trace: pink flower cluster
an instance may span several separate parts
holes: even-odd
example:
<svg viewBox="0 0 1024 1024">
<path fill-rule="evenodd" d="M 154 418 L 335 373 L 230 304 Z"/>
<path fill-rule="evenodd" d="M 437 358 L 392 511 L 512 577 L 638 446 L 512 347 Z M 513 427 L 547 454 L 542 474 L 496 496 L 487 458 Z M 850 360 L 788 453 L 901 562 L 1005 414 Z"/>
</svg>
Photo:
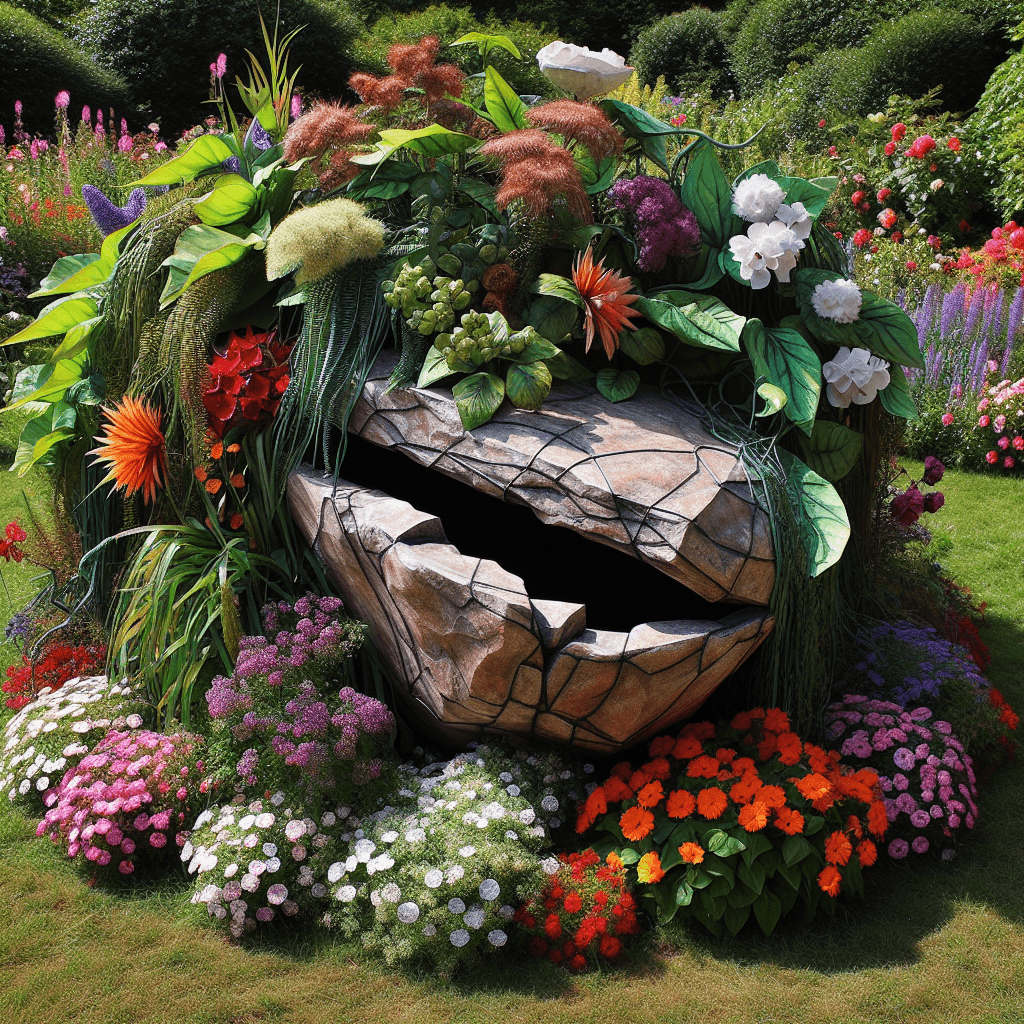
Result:
<svg viewBox="0 0 1024 1024">
<path fill-rule="evenodd" d="M 1005 470 L 1013 470 L 1024 451 L 1024 377 L 1014 382 L 1006 378 L 986 389 L 986 397 L 982 398 L 978 405 L 979 416 L 975 429 L 987 434 L 991 431 L 995 446 L 986 453 L 985 458 L 989 465 L 998 465 Z M 999 366 L 992 360 L 989 365 L 990 372 Z"/>
<path fill-rule="evenodd" d="M 38 837 L 49 835 L 56 844 L 64 846 L 72 860 L 79 857 L 101 869 L 117 870 L 122 876 L 133 873 L 138 863 L 158 856 L 172 840 L 180 847 L 188 836 L 181 828 L 198 795 L 202 762 L 198 760 L 202 738 L 184 733 L 168 735 L 147 731 L 121 732 L 113 729 L 46 795 L 47 812 L 35 831 Z"/>
<path fill-rule="evenodd" d="M 841 755 L 848 764 L 858 760 L 877 771 L 892 837 L 886 849 L 893 859 L 902 859 L 910 852 L 924 854 L 935 844 L 949 848 L 954 832 L 962 828 L 973 829 L 978 814 L 976 785 L 972 761 L 946 721 L 931 721 L 932 712 L 923 706 L 909 711 L 897 704 L 851 694 L 826 709 L 825 720 L 829 742 L 840 744 Z M 952 857 L 952 849 L 944 850 L 943 858 Z"/>
</svg>

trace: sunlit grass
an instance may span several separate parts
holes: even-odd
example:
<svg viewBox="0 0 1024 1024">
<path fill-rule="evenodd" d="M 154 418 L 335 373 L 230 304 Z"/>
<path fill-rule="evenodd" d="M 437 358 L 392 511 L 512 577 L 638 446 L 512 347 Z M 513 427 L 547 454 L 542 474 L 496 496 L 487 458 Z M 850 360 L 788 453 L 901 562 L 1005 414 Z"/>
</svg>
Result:
<svg viewBox="0 0 1024 1024">
<path fill-rule="evenodd" d="M 0 1020 L 29 1024 L 248 1024 L 252 1022 L 503 1022 L 654 1022 L 886 1024 L 1019 1024 L 1024 1018 L 1024 809 L 1024 769 L 1018 762 L 982 784 L 980 822 L 949 865 L 931 857 L 867 871 L 865 899 L 838 903 L 836 915 L 806 924 L 787 920 L 769 940 L 751 932 L 730 943 L 718 942 L 695 928 L 675 926 L 646 934 L 621 969 L 580 977 L 517 956 L 495 957 L 482 968 L 452 980 L 395 973 L 316 932 L 278 934 L 247 947 L 231 946 L 187 904 L 187 884 L 181 876 L 123 892 L 90 888 L 49 843 L 34 839 L 34 822 L 0 807 L 0 894 L 6 922 L 0 931 Z M 1024 706 L 1024 482 L 949 472 L 941 484 L 948 503 L 928 525 L 954 542 L 948 565 L 990 607 L 982 636 L 994 651 L 991 677 L 1016 707 Z M 0 486 L 0 512 L 11 506 L 8 491 Z"/>
</svg>

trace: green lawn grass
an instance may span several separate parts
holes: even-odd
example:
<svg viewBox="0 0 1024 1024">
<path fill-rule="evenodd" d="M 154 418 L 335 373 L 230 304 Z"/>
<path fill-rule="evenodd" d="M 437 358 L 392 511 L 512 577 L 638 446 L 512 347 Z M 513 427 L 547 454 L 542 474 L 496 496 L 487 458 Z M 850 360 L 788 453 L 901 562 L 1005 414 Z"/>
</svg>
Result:
<svg viewBox="0 0 1024 1024">
<path fill-rule="evenodd" d="M 979 824 L 950 864 L 926 857 L 909 864 L 881 864 L 866 873 L 865 899 L 839 902 L 836 915 L 807 925 L 785 922 L 770 940 L 749 932 L 728 944 L 681 925 L 646 934 L 621 969 L 571 978 L 552 965 L 503 956 L 454 981 L 396 973 L 316 934 L 281 933 L 244 948 L 231 945 L 184 904 L 185 884 L 181 878 L 124 893 L 90 889 L 48 843 L 33 840 L 34 822 L 7 808 L 0 809 L 0 894 L 6 922 L 0 930 L 0 1020 L 29 1024 L 243 1024 L 266 1021 L 307 1022 L 615 1022 L 828 1022 L 832 1024 L 932 1024 L 958 1022 L 1020 1024 L 1024 1018 L 1024 768 L 1018 762 L 983 783 Z M 949 473 L 940 485 L 948 504 L 928 525 L 954 542 L 948 565 L 990 607 L 982 636 L 993 649 L 991 679 L 1019 709 L 1024 699 L 1024 481 Z"/>
</svg>

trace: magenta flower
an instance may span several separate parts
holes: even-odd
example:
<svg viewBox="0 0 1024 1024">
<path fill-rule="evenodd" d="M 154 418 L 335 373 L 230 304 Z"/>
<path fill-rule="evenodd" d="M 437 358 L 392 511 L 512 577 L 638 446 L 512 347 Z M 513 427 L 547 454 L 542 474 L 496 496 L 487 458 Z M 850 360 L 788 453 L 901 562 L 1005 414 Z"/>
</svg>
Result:
<svg viewBox="0 0 1024 1024">
<path fill-rule="evenodd" d="M 60 110 L 65 110 L 68 108 L 70 101 L 70 93 L 66 90 L 60 90 L 57 94 L 54 101 L 55 107 Z"/>
<path fill-rule="evenodd" d="M 925 460 L 924 471 L 922 478 L 923 482 L 929 486 L 933 486 L 941 480 L 944 474 L 945 468 L 944 464 L 938 459 L 932 456 L 928 456 Z"/>
</svg>

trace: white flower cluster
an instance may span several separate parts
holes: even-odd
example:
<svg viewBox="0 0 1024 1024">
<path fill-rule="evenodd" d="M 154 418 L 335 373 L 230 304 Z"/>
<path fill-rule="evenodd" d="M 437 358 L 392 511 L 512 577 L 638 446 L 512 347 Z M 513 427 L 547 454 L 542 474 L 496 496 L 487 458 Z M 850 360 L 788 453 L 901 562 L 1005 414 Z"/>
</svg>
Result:
<svg viewBox="0 0 1024 1024">
<path fill-rule="evenodd" d="M 811 303 L 815 312 L 819 317 L 833 320 L 839 323 L 852 323 L 859 319 L 859 314 L 862 302 L 862 297 L 859 287 L 852 281 L 843 279 L 823 281 L 816 286 L 811 296 Z"/>
<path fill-rule="evenodd" d="M 889 364 L 865 349 L 851 349 L 843 345 L 832 360 L 823 365 L 823 376 L 827 383 L 826 394 L 830 403 L 837 408 L 848 408 L 851 403 L 859 405 L 867 404 L 874 400 L 878 392 L 890 384 Z"/>
<path fill-rule="evenodd" d="M 730 250 L 739 264 L 742 279 L 750 282 L 752 290 L 767 288 L 773 271 L 780 282 L 788 282 L 798 256 L 811 232 L 813 219 L 801 202 L 786 205 L 784 190 L 766 174 L 755 174 L 739 183 L 733 194 L 733 211 L 745 221 L 752 222 L 746 234 L 731 236 L 729 243 Z"/>
<path fill-rule="evenodd" d="M 348 856 L 331 865 L 327 875 L 335 901 L 328 923 L 348 934 L 360 934 L 364 945 L 393 964 L 419 958 L 446 969 L 468 957 L 503 947 L 507 940 L 507 926 L 519 902 L 540 890 L 544 876 L 541 858 L 550 846 L 548 829 L 560 825 L 580 793 L 571 788 L 576 776 L 557 756 L 516 756 L 481 745 L 472 752 L 418 769 L 406 764 L 400 768 L 402 788 L 386 807 L 366 817 L 363 834 L 351 844 Z"/>
<path fill-rule="evenodd" d="M 327 865 L 336 855 L 340 844 L 352 839 L 359 824 L 345 807 L 323 813 L 318 822 L 289 807 L 281 808 L 286 796 L 279 792 L 266 801 L 256 800 L 247 805 L 240 801 L 201 813 L 180 853 L 189 873 L 197 876 L 190 902 L 205 904 L 210 916 L 225 923 L 235 938 L 280 915 L 291 918 L 301 913 L 314 918 L 322 912 L 329 892 L 324 880 Z"/>
<path fill-rule="evenodd" d="M 0 789 L 11 802 L 25 803 L 38 810 L 44 806 L 43 798 L 46 792 L 80 761 L 112 726 L 122 730 L 140 728 L 144 723 L 145 705 L 133 695 L 127 684 L 109 683 L 105 675 L 70 679 L 58 690 L 43 689 L 37 699 L 26 705 L 7 723 L 0 752 Z"/>
</svg>

